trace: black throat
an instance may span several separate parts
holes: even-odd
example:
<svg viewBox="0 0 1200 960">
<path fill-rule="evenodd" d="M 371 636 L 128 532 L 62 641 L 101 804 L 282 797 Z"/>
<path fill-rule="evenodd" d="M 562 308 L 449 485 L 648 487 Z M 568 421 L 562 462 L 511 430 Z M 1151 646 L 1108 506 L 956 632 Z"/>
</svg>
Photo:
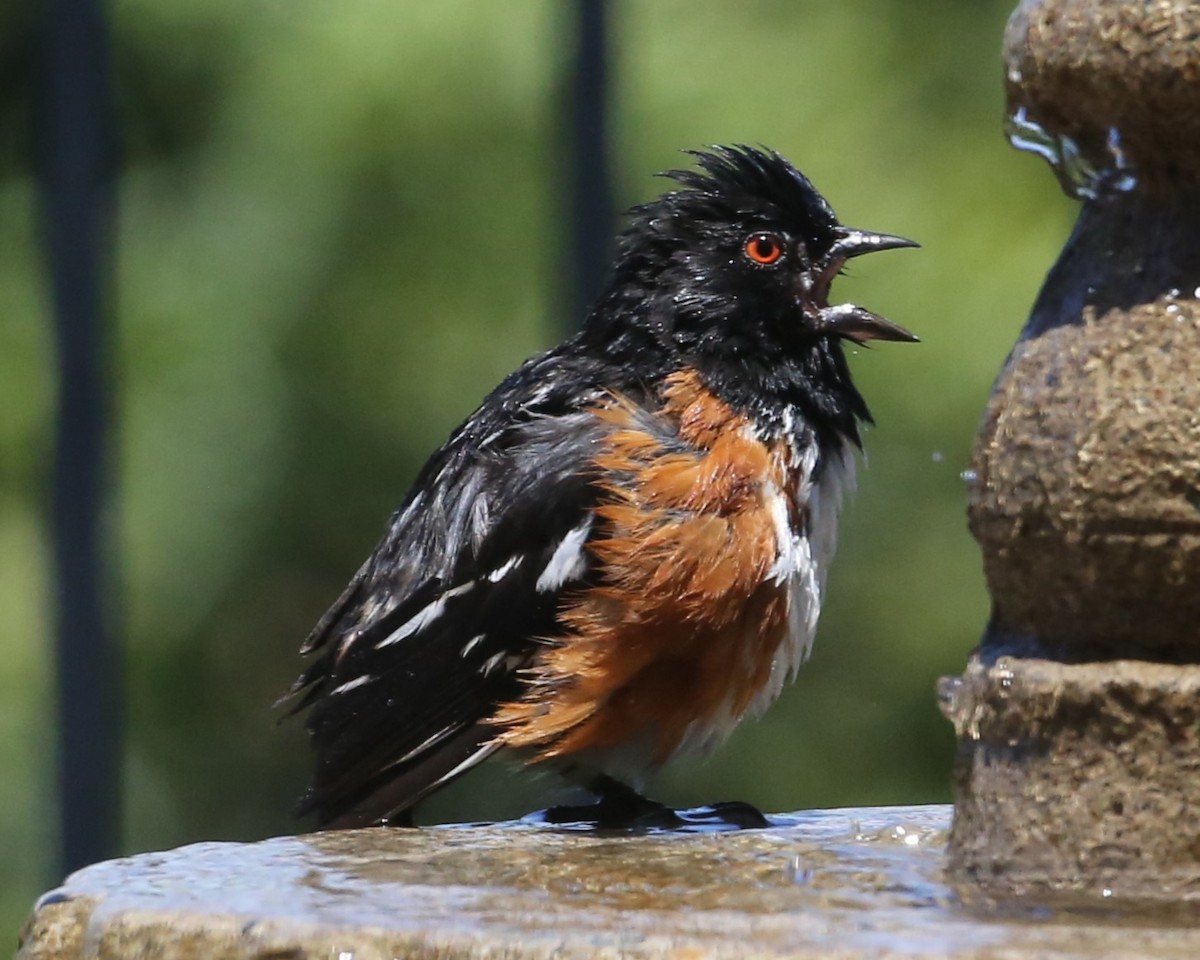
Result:
<svg viewBox="0 0 1200 960">
<path fill-rule="evenodd" d="M 746 414 L 766 432 L 778 435 L 792 432 L 799 441 L 805 435 L 814 436 L 821 448 L 839 447 L 848 442 L 861 447 L 859 424 L 872 422 L 866 403 L 853 384 L 840 342 L 819 338 L 801 347 L 793 346 L 787 353 L 770 356 L 721 357 L 697 358 L 695 365 L 705 386 L 734 409 Z"/>
<path fill-rule="evenodd" d="M 749 418 L 769 434 L 779 436 L 791 431 L 802 446 L 815 439 L 822 449 L 840 446 L 848 442 L 861 447 L 859 424 L 873 422 L 867 405 L 853 383 L 840 340 L 813 338 L 785 343 L 755 344 L 753 349 L 732 350 L 727 342 L 713 351 L 691 349 L 673 340 L 669 319 L 660 324 L 627 322 L 626 306 L 611 299 L 603 303 L 574 342 L 601 361 L 612 382 L 633 393 L 653 392 L 666 376 L 689 367 L 696 370 L 705 386 L 718 398 Z"/>
</svg>

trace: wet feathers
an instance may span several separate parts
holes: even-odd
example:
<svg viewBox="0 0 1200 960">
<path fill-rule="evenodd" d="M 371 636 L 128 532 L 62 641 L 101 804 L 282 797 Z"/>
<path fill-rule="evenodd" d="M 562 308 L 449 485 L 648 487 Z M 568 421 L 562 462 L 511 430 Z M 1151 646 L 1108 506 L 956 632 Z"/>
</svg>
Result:
<svg viewBox="0 0 1200 960">
<path fill-rule="evenodd" d="M 849 256 L 910 244 L 900 238 L 844 228 L 809 181 L 776 152 L 734 146 L 695 154 L 698 169 L 670 172 L 677 189 L 632 210 L 608 285 L 577 336 L 526 363 L 497 387 L 425 465 L 375 550 L 302 646 L 311 661 L 288 695 L 305 717 L 317 758 L 312 785 L 301 806 L 329 827 L 405 821 L 424 797 L 499 749 L 530 760 L 626 778 L 656 768 L 683 751 L 714 747 L 744 717 L 767 707 L 811 650 L 841 494 L 853 481 L 853 452 L 869 410 L 850 379 L 841 342 L 913 338 L 900 328 L 860 307 L 828 304 L 829 286 Z"/>
</svg>

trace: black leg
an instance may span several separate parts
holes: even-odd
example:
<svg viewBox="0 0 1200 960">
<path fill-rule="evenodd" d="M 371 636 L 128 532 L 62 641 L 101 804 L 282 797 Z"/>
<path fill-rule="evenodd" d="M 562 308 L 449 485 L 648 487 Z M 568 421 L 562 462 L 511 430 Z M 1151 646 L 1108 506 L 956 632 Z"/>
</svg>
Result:
<svg viewBox="0 0 1200 960">
<path fill-rule="evenodd" d="M 599 797 L 597 803 L 552 807 L 543 812 L 542 818 L 545 822 L 561 824 L 568 823 L 592 824 L 598 829 L 615 830 L 680 829 L 723 826 L 738 829 L 765 828 L 770 825 L 763 814 L 750 804 L 736 801 L 677 811 L 643 796 L 632 788 L 611 777 L 602 774 L 589 781 L 586 788 Z"/>
<path fill-rule="evenodd" d="M 626 830 L 647 829 L 672 829 L 682 825 L 682 821 L 670 808 L 644 797 L 632 788 L 606 775 L 599 775 L 587 783 L 587 789 L 599 797 L 596 803 L 553 807 L 545 811 L 544 818 L 547 822 L 592 824 L 598 829 Z"/>
</svg>

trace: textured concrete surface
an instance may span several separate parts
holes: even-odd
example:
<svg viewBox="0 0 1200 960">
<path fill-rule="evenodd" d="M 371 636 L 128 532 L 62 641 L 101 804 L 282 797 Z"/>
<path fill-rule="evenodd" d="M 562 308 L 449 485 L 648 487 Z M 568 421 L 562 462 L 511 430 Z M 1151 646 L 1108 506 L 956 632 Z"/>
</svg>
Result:
<svg viewBox="0 0 1200 960">
<path fill-rule="evenodd" d="M 1003 656 L 988 665 L 975 658 L 961 680 L 943 682 L 942 706 L 960 738 L 955 770 L 956 812 L 949 845 L 951 879 L 994 898 L 1028 897 L 1044 904 L 1069 894 L 1090 895 L 1097 902 L 1156 902 L 1183 905 L 1196 916 L 1200 895 L 1200 669 L 1129 661 L 1071 665 Z"/>
<path fill-rule="evenodd" d="M 998 625 L 1038 637 L 1049 654 L 1066 659 L 1120 656 L 1189 661 L 1200 658 L 1200 364 L 1200 205 L 1175 212 L 1147 210 L 1124 198 L 1085 212 L 1076 236 L 1049 278 L 1023 339 L 1018 343 L 991 396 L 973 456 L 969 508 L 971 530 L 980 543 Z M 1115 280 L 1131 265 L 1114 261 L 1143 258 L 1142 276 L 1121 289 Z M 1157 285 L 1161 292 L 1152 295 L 1144 285 Z M 1170 250 L 1149 249 L 1175 241 Z"/>
<path fill-rule="evenodd" d="M 1185 0 L 1023 0 L 1010 20 L 1005 38 L 1008 96 L 1011 109 L 1025 108 L 1031 119 L 1055 136 L 1068 138 L 1095 167 L 1109 165 L 1117 152 L 1149 189 L 1171 189 L 1180 182 L 1200 183 L 1200 3 Z"/>
<path fill-rule="evenodd" d="M 42 899 L 25 930 L 18 960 L 251 958 L 345 960 L 397 958 L 688 958 L 976 958 L 990 960 L 1021 958 L 1193 958 L 1200 954 L 1200 929 L 1152 925 L 1146 918 L 1040 911 L 1022 914 L 959 906 L 941 879 L 948 807 L 911 807 L 816 812 L 779 817 L 771 830 L 730 833 L 610 836 L 517 824 L 449 829 L 346 831 L 244 844 L 209 843 L 103 863 L 79 872 Z"/>
<path fill-rule="evenodd" d="M 944 682 L 943 706 L 959 734 L 955 779 L 957 813 L 949 850 L 949 873 L 961 888 L 992 896 L 1029 896 L 1041 903 L 1065 895 L 1170 902 L 1190 912 L 1200 895 L 1200 715 L 1200 435 L 1200 5 L 1192 0 L 1022 0 L 1004 37 L 1012 142 L 1048 158 L 1067 192 L 1086 201 L 1076 225 L 994 387 L 974 451 L 968 510 L 971 529 L 981 546 L 994 615 L 964 678 Z"/>
<path fill-rule="evenodd" d="M 990 399 L 973 458 L 968 518 L 981 545 L 998 631 L 1035 637 L 1048 655 L 1074 661 L 1119 656 L 1200 662 L 1200 404 L 1200 144 L 1200 4 L 1178 0 L 1023 0 L 1011 19 L 1005 38 L 1009 100 L 1014 109 L 1024 108 L 1057 142 L 1057 169 L 1064 180 L 1086 163 L 1072 161 L 1076 147 L 1091 159 L 1092 171 L 1122 163 L 1128 179 L 1085 205 L 1076 229 L 1051 272 Z"/>
</svg>

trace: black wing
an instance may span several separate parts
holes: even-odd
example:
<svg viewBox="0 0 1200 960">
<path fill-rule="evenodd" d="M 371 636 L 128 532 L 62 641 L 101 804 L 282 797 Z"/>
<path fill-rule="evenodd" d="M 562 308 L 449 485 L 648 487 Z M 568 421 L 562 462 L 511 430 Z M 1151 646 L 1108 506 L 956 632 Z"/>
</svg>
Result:
<svg viewBox="0 0 1200 960">
<path fill-rule="evenodd" d="M 591 461 L 605 426 L 586 409 L 602 396 L 592 377 L 550 353 L 529 363 L 500 386 L 427 463 L 375 551 L 303 645 L 301 652 L 318 656 L 290 690 L 297 710 L 308 708 L 307 725 L 317 757 L 315 776 L 298 812 L 315 812 L 322 826 L 352 826 L 397 820 L 428 794 L 490 754 L 493 731 L 484 724 L 499 703 L 520 695 L 516 671 L 528 662 L 540 639 L 554 634 L 561 591 L 586 580 L 591 565 L 585 547 L 595 497 Z"/>
</svg>

